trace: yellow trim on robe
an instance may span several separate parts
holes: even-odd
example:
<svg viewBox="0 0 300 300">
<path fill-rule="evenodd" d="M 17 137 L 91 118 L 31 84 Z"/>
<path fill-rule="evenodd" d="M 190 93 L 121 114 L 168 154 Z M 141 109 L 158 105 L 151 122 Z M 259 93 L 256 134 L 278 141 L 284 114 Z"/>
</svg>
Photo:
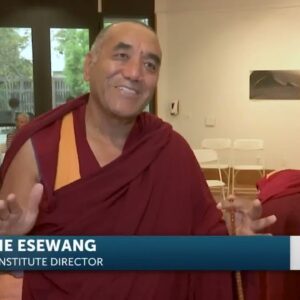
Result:
<svg viewBox="0 0 300 300">
<path fill-rule="evenodd" d="M 73 120 L 73 114 L 74 113 L 70 112 L 63 118 L 61 126 L 58 156 L 57 168 L 55 182 L 54 191 L 81 178 L 79 168 L 79 162 L 76 143 L 74 127 Z"/>
</svg>

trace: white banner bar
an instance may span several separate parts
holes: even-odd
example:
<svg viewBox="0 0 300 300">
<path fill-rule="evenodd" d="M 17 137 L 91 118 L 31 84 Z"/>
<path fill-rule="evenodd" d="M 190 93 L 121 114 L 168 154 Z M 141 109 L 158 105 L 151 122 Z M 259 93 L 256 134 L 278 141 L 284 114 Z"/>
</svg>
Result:
<svg viewBox="0 0 300 300">
<path fill-rule="evenodd" d="M 300 270 L 300 236 L 291 236 L 290 239 L 290 270 Z"/>
</svg>

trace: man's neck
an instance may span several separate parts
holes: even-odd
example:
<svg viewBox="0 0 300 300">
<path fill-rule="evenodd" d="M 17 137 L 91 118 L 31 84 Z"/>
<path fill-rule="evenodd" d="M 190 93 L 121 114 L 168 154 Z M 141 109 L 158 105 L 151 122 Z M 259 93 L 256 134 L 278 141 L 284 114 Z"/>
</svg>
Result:
<svg viewBox="0 0 300 300">
<path fill-rule="evenodd" d="M 89 100 L 87 104 L 85 117 L 87 137 L 100 139 L 105 142 L 109 143 L 122 150 L 128 136 L 135 122 L 135 119 L 123 119 L 115 117 L 104 112 L 100 107 L 96 105 L 94 101 Z"/>
</svg>

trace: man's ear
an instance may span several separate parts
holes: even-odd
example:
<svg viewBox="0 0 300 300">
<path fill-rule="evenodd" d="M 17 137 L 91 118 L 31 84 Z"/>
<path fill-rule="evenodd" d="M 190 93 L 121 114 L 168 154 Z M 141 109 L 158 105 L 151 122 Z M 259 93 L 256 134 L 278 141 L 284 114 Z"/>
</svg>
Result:
<svg viewBox="0 0 300 300">
<path fill-rule="evenodd" d="M 91 66 L 93 63 L 93 58 L 91 53 L 90 52 L 85 56 L 84 65 L 84 73 L 83 71 L 84 79 L 85 81 L 89 81 L 90 77 L 90 72 Z"/>
</svg>

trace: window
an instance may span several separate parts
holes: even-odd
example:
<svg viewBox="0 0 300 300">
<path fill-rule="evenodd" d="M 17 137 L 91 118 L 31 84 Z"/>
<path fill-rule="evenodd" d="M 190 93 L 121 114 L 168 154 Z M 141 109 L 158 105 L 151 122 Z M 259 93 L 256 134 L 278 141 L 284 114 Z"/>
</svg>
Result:
<svg viewBox="0 0 300 300">
<path fill-rule="evenodd" d="M 52 88 L 52 107 L 55 107 L 67 101 L 85 93 L 89 90 L 88 85 L 83 78 L 83 64 L 85 55 L 89 49 L 89 29 L 77 29 L 55 28 L 50 28 L 51 50 L 51 66 Z"/>
<path fill-rule="evenodd" d="M 1 42 L 0 53 L 0 152 L 3 153 L 6 151 L 6 135 L 14 129 L 15 122 L 15 118 L 18 112 L 26 112 L 31 115 L 34 114 L 33 74 L 32 57 L 32 45 L 31 28 L 26 28 L 2 27 L 0 30 L 0 38 Z"/>
<path fill-rule="evenodd" d="M 18 112 L 34 113 L 33 77 L 32 60 L 32 51 L 31 28 L 2 28 L 0 30 L 0 38 L 1 42 L 0 53 L 0 125 L 10 125 L 14 123 L 15 115 Z"/>
</svg>

